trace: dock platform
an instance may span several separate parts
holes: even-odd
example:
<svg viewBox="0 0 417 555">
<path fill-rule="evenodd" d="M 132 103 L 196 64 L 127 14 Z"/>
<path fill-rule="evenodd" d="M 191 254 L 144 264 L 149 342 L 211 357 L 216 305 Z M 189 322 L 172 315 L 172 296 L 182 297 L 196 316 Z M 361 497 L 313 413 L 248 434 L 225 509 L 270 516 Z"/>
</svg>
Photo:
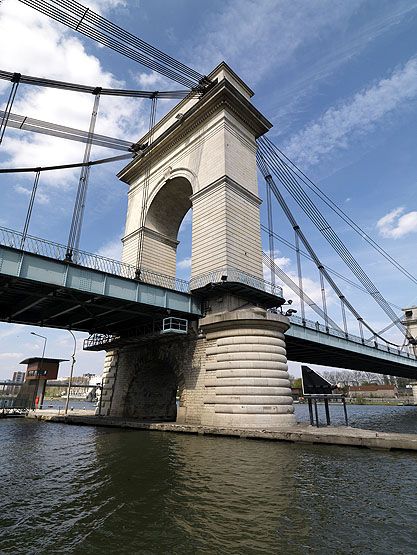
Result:
<svg viewBox="0 0 417 555">
<path fill-rule="evenodd" d="M 31 411 L 27 417 L 43 421 L 67 424 L 123 428 L 148 431 L 158 431 L 176 433 L 185 433 L 199 435 L 217 436 L 298 443 L 335 445 L 375 449 L 396 450 L 417 451 L 417 434 L 407 434 L 375 431 L 344 426 L 329 426 L 318 428 L 305 424 L 300 424 L 290 427 L 280 428 L 275 430 L 224 428 L 196 425 L 188 425 L 171 422 L 144 422 L 122 418 L 102 417 L 79 411 L 66 416 L 54 411 Z"/>
</svg>

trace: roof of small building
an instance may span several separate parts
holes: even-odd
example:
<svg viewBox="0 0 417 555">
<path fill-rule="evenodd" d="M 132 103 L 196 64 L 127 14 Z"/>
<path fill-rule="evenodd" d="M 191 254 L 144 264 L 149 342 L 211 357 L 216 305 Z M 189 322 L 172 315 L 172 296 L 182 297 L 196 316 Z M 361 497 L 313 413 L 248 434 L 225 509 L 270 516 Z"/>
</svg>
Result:
<svg viewBox="0 0 417 555">
<path fill-rule="evenodd" d="M 28 358 L 21 361 L 20 364 L 30 364 L 34 362 L 40 362 L 40 361 L 48 363 L 59 363 L 64 361 L 68 361 L 68 359 L 61 359 L 41 357 L 30 357 L 32 358 Z"/>
</svg>

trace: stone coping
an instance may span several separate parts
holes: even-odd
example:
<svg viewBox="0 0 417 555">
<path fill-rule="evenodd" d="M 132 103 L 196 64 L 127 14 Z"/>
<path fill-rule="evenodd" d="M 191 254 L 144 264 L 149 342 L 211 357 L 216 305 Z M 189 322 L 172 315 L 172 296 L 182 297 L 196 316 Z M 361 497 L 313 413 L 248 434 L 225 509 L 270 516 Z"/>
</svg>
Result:
<svg viewBox="0 0 417 555">
<path fill-rule="evenodd" d="M 123 418 L 103 417 L 86 414 L 75 413 L 65 416 L 55 411 L 31 411 L 27 417 L 49 422 L 64 423 L 74 425 L 83 425 L 124 428 L 148 431 L 159 431 L 200 435 L 234 437 L 238 438 L 279 441 L 297 443 L 334 445 L 375 449 L 396 450 L 417 451 L 417 434 L 407 434 L 382 432 L 342 426 L 338 427 L 330 426 L 318 428 L 300 423 L 290 427 L 284 427 L 273 430 L 229 428 L 225 428 L 164 422 L 142 422 Z"/>
</svg>

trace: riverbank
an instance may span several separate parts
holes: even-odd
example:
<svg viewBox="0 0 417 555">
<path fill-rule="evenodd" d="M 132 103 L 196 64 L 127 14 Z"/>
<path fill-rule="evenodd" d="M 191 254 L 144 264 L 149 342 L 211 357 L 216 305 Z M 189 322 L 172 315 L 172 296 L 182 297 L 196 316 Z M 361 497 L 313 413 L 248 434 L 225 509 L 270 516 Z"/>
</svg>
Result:
<svg viewBox="0 0 417 555">
<path fill-rule="evenodd" d="M 31 411 L 27 417 L 47 422 L 84 426 L 91 426 L 133 429 L 137 430 L 192 434 L 206 436 L 216 436 L 298 443 L 313 444 L 322 444 L 375 449 L 396 450 L 417 451 L 417 434 L 407 434 L 384 432 L 341 426 L 328 426 L 318 428 L 304 424 L 298 424 L 292 427 L 278 429 L 273 431 L 230 428 L 223 428 L 162 422 L 142 422 L 122 418 L 100 417 L 93 414 L 75 413 L 65 416 L 55 411 Z"/>
</svg>

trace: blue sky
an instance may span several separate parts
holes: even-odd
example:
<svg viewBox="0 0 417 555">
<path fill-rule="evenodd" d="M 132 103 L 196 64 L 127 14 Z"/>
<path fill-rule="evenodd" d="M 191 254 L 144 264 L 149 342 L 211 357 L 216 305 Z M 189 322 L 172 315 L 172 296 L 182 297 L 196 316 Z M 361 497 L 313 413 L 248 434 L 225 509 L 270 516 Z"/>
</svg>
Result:
<svg viewBox="0 0 417 555">
<path fill-rule="evenodd" d="M 416 240 L 417 236 L 416 136 L 417 112 L 417 1 L 351 0 L 228 0 L 204 2 L 200 0 L 89 0 L 84 3 L 130 31 L 201 72 L 206 74 L 224 59 L 255 91 L 254 104 L 275 124 L 269 136 L 285 152 L 370 235 L 413 273 L 417 274 Z M 179 86 L 162 78 L 139 65 L 89 41 L 14 0 L 3 0 L 0 6 L 0 69 L 99 86 L 168 90 Z M 121 164 L 92 170 L 81 248 L 119 258 L 126 206 L 126 186 L 115 178 Z M 41 176 L 35 212 L 29 233 L 61 242 L 66 241 L 78 174 L 74 170 Z M 13 112 L 86 130 L 94 99 L 87 95 L 20 86 Z M 80 161 L 84 152 L 82 144 L 9 130 L 0 149 L 0 166 L 9 167 Z M 389 301 L 398 307 L 417 303 L 417 288 L 388 264 L 342 222 L 320 205 L 328 218 Z M 134 141 L 146 130 L 149 106 L 148 101 L 102 98 L 96 132 Z M 34 328 L 0 324 L 0 378 L 8 377 L 22 358 L 36 354 L 42 347 L 29 332 Z M 1 176 L 0 226 L 22 229 L 32 177 Z M 350 278 L 349 272 L 300 211 L 289 201 L 299 222 L 325 263 Z M 388 320 L 365 293 L 340 281 L 343 290 L 372 324 L 381 330 Z M 71 336 L 63 330 L 35 330 L 49 337 L 48 354 L 65 357 L 71 354 Z M 190 219 L 183 223 L 178 258 L 179 276 L 188 276 L 190 251 Z M 103 354 L 78 352 L 77 372 L 100 372 Z M 277 243 L 275 257 L 286 271 L 294 277 L 295 263 L 292 251 Z M 317 301 L 320 295 L 316 270 L 305 263 L 306 291 Z M 274 213 L 277 233 L 293 241 L 289 226 L 276 206 Z M 0 102 L 4 105 L 9 88 L 9 83 L 0 81 Z M 336 299 L 329 293 L 330 311 L 336 315 L 338 310 Z M 159 116 L 172 105 L 160 102 Z M 93 158 L 109 153 L 94 147 Z"/>
</svg>

